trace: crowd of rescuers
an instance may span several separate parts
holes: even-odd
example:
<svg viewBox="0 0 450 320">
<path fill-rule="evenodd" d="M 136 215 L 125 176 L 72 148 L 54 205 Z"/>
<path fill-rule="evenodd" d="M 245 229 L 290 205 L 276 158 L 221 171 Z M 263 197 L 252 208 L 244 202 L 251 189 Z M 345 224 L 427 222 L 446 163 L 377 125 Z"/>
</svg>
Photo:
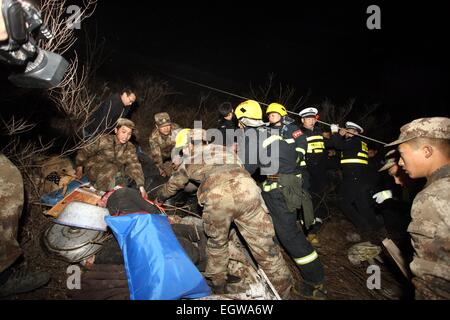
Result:
<svg viewBox="0 0 450 320">
<path fill-rule="evenodd" d="M 161 175 L 169 178 L 158 192 L 156 201 L 162 203 L 191 184 L 196 183 L 198 202 L 203 208 L 202 220 L 207 237 L 205 274 L 215 293 L 226 293 L 231 276 L 227 273 L 228 255 L 228 234 L 232 222 L 237 226 L 257 262 L 282 297 L 287 298 L 297 295 L 312 299 L 326 299 L 327 293 L 324 270 L 313 244 L 317 244 L 317 232 L 330 216 L 323 202 L 328 182 L 326 173 L 327 169 L 339 167 L 342 172 L 341 195 L 341 210 L 358 231 L 359 240 L 379 241 L 386 236 L 393 238 L 405 253 L 410 242 L 410 268 L 416 299 L 450 299 L 450 117 L 420 118 L 402 126 L 397 140 L 385 145 L 385 159 L 379 162 L 380 156 L 360 135 L 365 131 L 359 124 L 348 121 L 343 129 L 333 123 L 328 134 L 317 126 L 318 110 L 312 106 L 299 112 L 300 123 L 290 118 L 285 107 L 278 103 L 271 103 L 266 110 L 269 123 L 263 122 L 263 112 L 259 103 L 248 99 L 234 108 L 227 102 L 220 106 L 219 132 L 238 132 L 229 139 L 228 134 L 210 144 L 207 132 L 202 129 L 179 128 L 165 112 L 155 114 L 155 129 L 149 138 L 150 154 Z M 78 152 L 76 159 L 78 178 L 85 174 L 99 191 L 109 191 L 119 184 L 134 187 L 143 198 L 147 198 L 142 167 L 137 156 L 136 146 L 130 141 L 136 125 L 127 117 L 137 97 L 129 87 L 112 94 L 91 116 L 83 132 L 85 138 L 100 136 L 94 142 Z M 0 197 L 3 204 L 0 208 L 0 297 L 36 289 L 49 281 L 49 274 L 15 268 L 22 254 L 17 238 L 19 221 L 23 204 L 23 182 L 19 170 L 4 155 L 0 154 Z M 281 253 L 279 244 L 283 246 L 302 274 L 302 282 L 295 286 L 292 275 Z M 0 13 L 0 42 L 8 39 L 7 27 Z M 253 178 L 257 172 L 264 178 L 260 186 Z M 302 229 L 297 225 L 297 212 L 301 210 Z"/>
<path fill-rule="evenodd" d="M 450 171 L 450 119 L 439 117 L 418 119 L 402 127 L 399 139 L 385 147 L 397 147 L 387 152 L 384 160 L 361 135 L 365 128 L 349 120 L 343 129 L 336 124 L 330 126 L 331 132 L 324 132 L 317 126 L 318 110 L 310 106 L 299 112 L 300 121 L 290 118 L 285 107 L 278 103 L 271 103 L 265 112 L 269 122 L 263 122 L 263 112 L 259 103 L 248 99 L 234 109 L 228 102 L 220 105 L 217 129 L 226 135 L 212 141 L 206 130 L 182 128 L 172 121 L 167 112 L 154 114 L 155 128 L 149 137 L 150 155 L 159 171 L 168 180 L 159 190 L 156 201 L 162 203 L 174 196 L 189 184 L 195 186 L 188 192 L 197 194 L 198 202 L 203 208 L 204 229 L 208 239 L 206 249 L 207 260 L 205 274 L 216 293 L 227 293 L 228 233 L 233 222 L 240 231 L 258 263 L 283 297 L 287 298 L 294 294 L 313 299 L 325 299 L 327 294 L 324 268 L 314 247 L 319 244 L 317 233 L 330 217 L 327 209 L 323 204 L 329 184 L 327 170 L 340 167 L 341 174 L 340 193 L 340 209 L 358 231 L 350 237 L 359 241 L 371 241 L 378 245 L 388 236 L 409 256 L 417 298 L 450 299 L 449 229 Z M 106 135 L 77 155 L 77 174 L 85 173 L 99 190 L 110 190 L 115 184 L 133 181 L 143 197 L 147 196 L 144 186 L 144 176 L 133 145 L 129 141 L 135 126 L 131 120 L 119 118 L 113 135 Z M 277 246 L 283 247 L 298 267 L 303 280 L 298 286 L 293 286 L 292 277 Z M 402 190 L 395 189 L 395 184 L 402 186 Z"/>
</svg>

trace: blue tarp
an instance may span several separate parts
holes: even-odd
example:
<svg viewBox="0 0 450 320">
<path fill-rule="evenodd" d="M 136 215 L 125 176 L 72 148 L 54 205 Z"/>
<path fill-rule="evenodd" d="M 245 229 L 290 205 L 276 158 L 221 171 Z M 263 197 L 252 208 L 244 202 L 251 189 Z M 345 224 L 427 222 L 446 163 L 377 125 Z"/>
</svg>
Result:
<svg viewBox="0 0 450 320">
<path fill-rule="evenodd" d="M 170 300 L 186 298 L 193 299 L 210 295 L 211 291 L 202 275 L 189 258 L 175 236 L 166 216 L 157 214 L 142 214 L 138 213 L 115 217 L 111 216 L 105 217 L 105 221 L 112 230 L 122 250 L 127 274 L 131 300 Z"/>
<path fill-rule="evenodd" d="M 52 192 L 45 194 L 41 197 L 41 203 L 49 206 L 53 206 L 57 204 L 59 202 L 67 195 L 74 190 L 79 187 L 83 184 L 89 182 L 87 176 L 83 176 L 80 180 L 76 180 L 72 181 L 67 185 L 67 189 L 65 194 L 63 194 L 63 188 L 61 188 Z"/>
</svg>

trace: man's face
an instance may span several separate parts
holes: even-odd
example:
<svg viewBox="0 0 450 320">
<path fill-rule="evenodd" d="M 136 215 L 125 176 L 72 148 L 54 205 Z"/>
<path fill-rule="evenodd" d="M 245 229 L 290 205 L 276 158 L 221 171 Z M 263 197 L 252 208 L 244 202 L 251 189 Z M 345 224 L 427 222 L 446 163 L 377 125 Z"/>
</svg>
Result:
<svg viewBox="0 0 450 320">
<path fill-rule="evenodd" d="M 406 142 L 399 145 L 398 149 L 400 154 L 399 165 L 403 168 L 410 178 L 418 178 L 425 177 L 426 175 L 427 164 L 426 163 L 427 157 L 423 146 L 418 148 L 414 148 L 410 143 Z"/>
<path fill-rule="evenodd" d="M 405 184 L 405 178 L 406 178 L 404 170 L 397 164 L 395 164 L 390 168 L 388 170 L 388 174 L 392 177 L 393 177 L 395 184 L 399 185 L 403 187 Z"/>
<path fill-rule="evenodd" d="M 369 148 L 368 153 L 369 158 L 373 158 L 374 157 L 378 154 L 378 150 L 374 149 L 370 149 Z"/>
<path fill-rule="evenodd" d="M 302 122 L 304 127 L 308 129 L 313 129 L 317 121 L 315 117 L 306 117 L 301 119 Z"/>
<path fill-rule="evenodd" d="M 231 121 L 233 119 L 233 115 L 234 115 L 232 111 L 230 111 L 224 118 L 227 120 Z"/>
<path fill-rule="evenodd" d="M 118 141 L 122 144 L 124 144 L 130 140 L 132 133 L 132 129 L 125 126 L 121 126 L 120 128 L 115 128 L 115 133 Z"/>
<path fill-rule="evenodd" d="M 170 134 L 171 132 L 171 128 L 172 128 L 170 124 L 169 125 L 159 126 L 158 129 L 160 133 L 161 134 L 166 136 Z"/>
<path fill-rule="evenodd" d="M 354 129 L 344 129 L 346 130 L 345 137 L 348 138 L 352 137 L 356 134 L 358 134 L 358 131 Z"/>
<path fill-rule="evenodd" d="M 281 121 L 281 115 L 279 113 L 275 112 L 270 112 L 272 113 L 269 113 L 268 117 L 269 121 L 271 124 L 275 124 Z"/>
<path fill-rule="evenodd" d="M 123 102 L 124 106 L 131 106 L 136 100 L 136 95 L 133 93 L 128 94 L 124 92 L 121 96 L 122 104 Z"/>
</svg>

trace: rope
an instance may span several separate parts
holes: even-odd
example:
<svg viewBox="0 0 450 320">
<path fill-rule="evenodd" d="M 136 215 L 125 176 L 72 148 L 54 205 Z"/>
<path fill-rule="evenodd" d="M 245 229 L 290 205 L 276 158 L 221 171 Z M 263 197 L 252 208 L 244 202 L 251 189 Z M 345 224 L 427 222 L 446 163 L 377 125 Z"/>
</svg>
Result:
<svg viewBox="0 0 450 320">
<path fill-rule="evenodd" d="M 247 100 L 255 100 L 250 98 L 242 96 L 223 90 L 213 87 L 194 81 L 181 77 L 166 73 L 159 70 L 159 72 L 168 76 L 179 80 L 185 82 L 202 87 L 218 92 L 235 97 Z M 368 140 L 379 143 L 383 145 L 386 145 L 387 143 L 371 138 L 361 134 L 355 134 L 353 135 L 359 136 Z M 318 122 L 328 126 L 332 125 L 317 119 Z M 294 114 L 298 116 L 300 115 L 298 113 L 287 110 L 288 113 L 293 114 Z M 258 101 L 257 102 L 261 105 L 268 106 L 268 104 Z"/>
<path fill-rule="evenodd" d="M 199 215 L 195 213 L 185 209 L 171 205 L 167 204 L 164 204 L 164 206 L 174 208 L 175 210 L 179 210 L 190 214 L 198 218 L 202 219 L 203 218 Z"/>
<path fill-rule="evenodd" d="M 168 76 L 179 80 L 185 82 L 196 85 L 202 87 L 231 96 L 239 98 L 246 100 L 254 100 L 254 99 L 243 96 L 238 95 L 228 91 L 223 90 L 213 87 L 197 82 L 181 77 L 163 72 L 160 70 L 158 70 L 159 72 Z M 261 102 L 257 101 L 260 105 L 268 106 L 268 104 Z"/>
</svg>

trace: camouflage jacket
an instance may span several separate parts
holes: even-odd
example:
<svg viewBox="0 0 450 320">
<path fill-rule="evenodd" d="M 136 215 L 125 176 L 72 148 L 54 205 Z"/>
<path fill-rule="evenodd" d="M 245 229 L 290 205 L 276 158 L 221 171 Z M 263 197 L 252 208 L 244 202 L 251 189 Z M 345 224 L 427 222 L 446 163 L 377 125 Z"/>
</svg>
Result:
<svg viewBox="0 0 450 320">
<path fill-rule="evenodd" d="M 156 128 L 149 137 L 150 155 L 155 164 L 159 168 L 161 168 L 162 164 L 166 161 L 171 159 L 171 152 L 175 144 L 175 137 L 171 134 L 165 136 L 160 134 L 159 130 Z M 180 128 L 178 124 L 172 122 L 172 131 Z"/>
<path fill-rule="evenodd" d="M 83 166 L 87 170 L 96 164 L 109 162 L 118 165 L 119 170 L 123 170 L 124 173 L 135 181 L 138 186 L 144 186 L 144 177 L 141 165 L 136 154 L 136 147 L 130 142 L 121 145 L 117 140 L 115 135 L 103 135 L 94 143 L 79 151 L 76 157 L 76 166 Z"/>
<path fill-rule="evenodd" d="M 176 194 L 178 190 L 183 189 L 188 182 L 193 182 L 200 185 L 197 193 L 201 199 L 200 195 L 208 191 L 225 183 L 238 175 L 250 176 L 243 167 L 236 155 L 224 146 L 215 144 L 208 144 L 210 145 L 197 146 L 193 151 L 191 156 L 184 157 L 181 165 L 172 175 L 168 181 L 161 189 L 158 197 L 163 198 L 167 198 Z"/>
<path fill-rule="evenodd" d="M 413 246 L 415 251 L 414 257 L 410 266 L 413 273 L 417 278 L 416 281 L 425 283 L 428 288 L 439 297 L 450 299 L 450 165 L 446 165 L 432 174 L 423 190 L 415 197 L 411 211 L 411 216 L 412 220 L 407 230 L 411 234 Z"/>
</svg>

